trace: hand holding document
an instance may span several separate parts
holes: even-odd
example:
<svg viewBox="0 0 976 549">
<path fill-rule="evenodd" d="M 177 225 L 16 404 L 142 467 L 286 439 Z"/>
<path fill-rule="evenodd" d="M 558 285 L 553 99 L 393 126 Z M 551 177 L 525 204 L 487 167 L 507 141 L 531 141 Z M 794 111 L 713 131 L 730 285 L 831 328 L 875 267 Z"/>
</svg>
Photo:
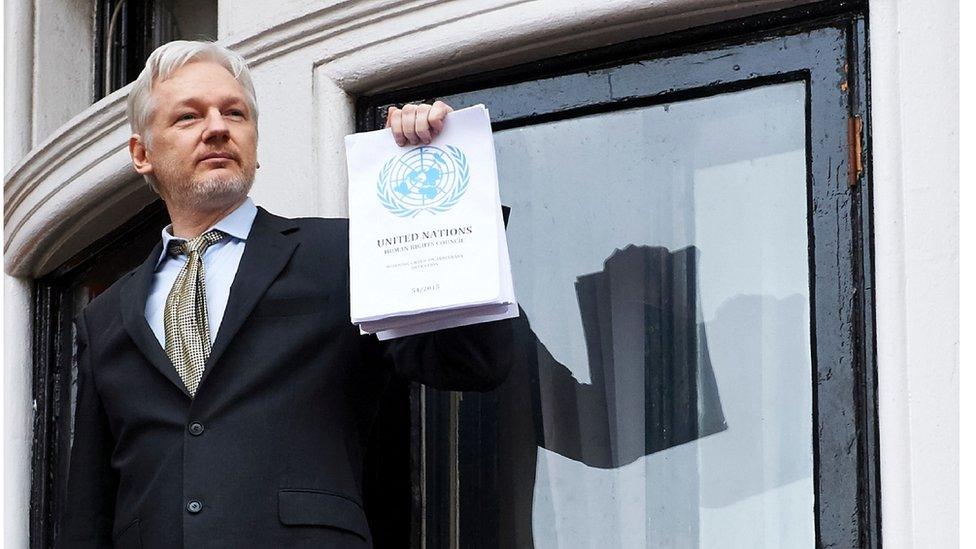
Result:
<svg viewBox="0 0 976 549">
<path fill-rule="evenodd" d="M 365 333 L 375 333 L 380 340 L 518 316 L 499 196 L 493 140 L 488 113 L 482 104 L 447 114 L 442 132 L 427 145 L 398 147 L 389 129 L 355 134 L 345 137 L 349 184 L 351 320 Z"/>
</svg>

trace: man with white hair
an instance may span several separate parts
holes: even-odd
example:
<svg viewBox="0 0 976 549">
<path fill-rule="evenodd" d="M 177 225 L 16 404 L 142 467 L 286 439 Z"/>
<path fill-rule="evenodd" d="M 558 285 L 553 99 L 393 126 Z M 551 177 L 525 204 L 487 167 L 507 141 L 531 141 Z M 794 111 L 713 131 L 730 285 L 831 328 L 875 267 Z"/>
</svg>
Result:
<svg viewBox="0 0 976 549">
<path fill-rule="evenodd" d="M 348 238 L 346 219 L 282 218 L 254 205 L 248 195 L 257 167 L 257 103 L 248 69 L 240 56 L 212 43 L 178 41 L 156 49 L 129 93 L 128 114 L 133 134 L 128 145 L 134 166 L 163 198 L 172 222 L 147 260 L 91 302 L 77 317 L 79 349 L 77 406 L 66 503 L 57 540 L 60 547 L 370 547 L 371 537 L 362 508 L 363 456 L 380 395 L 393 375 L 448 390 L 489 390 L 503 381 L 511 365 L 511 321 L 501 321 L 379 342 L 372 336 L 361 336 L 349 319 Z M 440 102 L 390 110 L 388 123 L 399 145 L 426 143 L 442 129 L 449 106 Z"/>
</svg>

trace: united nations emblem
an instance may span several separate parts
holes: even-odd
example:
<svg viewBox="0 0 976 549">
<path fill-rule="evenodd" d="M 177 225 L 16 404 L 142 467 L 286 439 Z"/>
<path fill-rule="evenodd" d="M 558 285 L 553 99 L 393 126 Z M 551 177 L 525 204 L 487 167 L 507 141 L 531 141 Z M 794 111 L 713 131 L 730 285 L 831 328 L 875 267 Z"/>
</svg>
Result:
<svg viewBox="0 0 976 549">
<path fill-rule="evenodd" d="M 469 179 L 469 169 L 465 155 L 459 148 L 451 146 L 441 148 L 430 146 L 420 146 L 390 159 L 381 169 L 377 185 L 377 192 L 380 203 L 390 212 L 401 217 L 414 217 L 424 210 L 434 214 L 447 211 L 458 202 L 468 187 Z"/>
</svg>

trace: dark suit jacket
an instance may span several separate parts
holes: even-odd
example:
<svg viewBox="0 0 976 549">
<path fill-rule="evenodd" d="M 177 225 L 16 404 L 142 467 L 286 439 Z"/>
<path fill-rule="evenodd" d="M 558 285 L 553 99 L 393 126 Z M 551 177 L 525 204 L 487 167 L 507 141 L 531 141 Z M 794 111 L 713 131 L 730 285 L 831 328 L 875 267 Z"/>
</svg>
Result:
<svg viewBox="0 0 976 549">
<path fill-rule="evenodd" d="M 142 265 L 126 275 L 86 307 L 78 317 L 79 344 L 78 393 L 68 492 L 59 538 L 61 547 L 229 548 L 234 547 L 369 547 L 371 538 L 361 503 L 364 449 L 381 393 L 393 374 L 447 390 L 487 390 L 503 382 L 511 363 L 511 321 L 503 321 L 436 332 L 380 343 L 372 336 L 362 336 L 349 320 L 348 221 L 339 219 L 285 219 L 259 209 L 230 292 L 227 308 L 195 398 L 191 398 L 143 316 L 159 244 Z"/>
</svg>

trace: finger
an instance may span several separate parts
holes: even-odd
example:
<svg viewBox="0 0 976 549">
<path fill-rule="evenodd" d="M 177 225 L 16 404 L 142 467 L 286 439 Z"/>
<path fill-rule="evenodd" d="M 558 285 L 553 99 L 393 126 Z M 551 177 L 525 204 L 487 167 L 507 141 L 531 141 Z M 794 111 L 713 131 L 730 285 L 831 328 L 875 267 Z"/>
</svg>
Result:
<svg viewBox="0 0 976 549">
<path fill-rule="evenodd" d="M 398 110 L 395 106 L 390 106 L 388 109 L 385 126 L 383 127 L 387 128 L 391 127 L 391 120 L 393 116 L 394 112 Z"/>
<path fill-rule="evenodd" d="M 392 108 L 388 117 L 388 123 L 393 133 L 394 139 L 398 146 L 403 146 L 406 144 L 406 140 L 402 130 L 402 109 Z"/>
<path fill-rule="evenodd" d="M 402 132 L 407 142 L 412 145 L 420 143 L 415 130 L 416 118 L 416 105 L 408 104 L 402 108 L 403 113 L 401 118 L 402 122 Z"/>
<path fill-rule="evenodd" d="M 453 111 L 454 109 L 442 101 L 437 100 L 433 103 L 431 110 L 428 116 L 428 120 L 433 134 L 435 136 L 443 130 L 444 124 L 444 120 L 447 114 Z"/>
<path fill-rule="evenodd" d="M 416 114 L 415 133 L 424 144 L 429 144 L 432 138 L 431 129 L 428 120 L 428 116 L 432 108 L 430 105 L 425 104 L 417 105 Z"/>
</svg>

